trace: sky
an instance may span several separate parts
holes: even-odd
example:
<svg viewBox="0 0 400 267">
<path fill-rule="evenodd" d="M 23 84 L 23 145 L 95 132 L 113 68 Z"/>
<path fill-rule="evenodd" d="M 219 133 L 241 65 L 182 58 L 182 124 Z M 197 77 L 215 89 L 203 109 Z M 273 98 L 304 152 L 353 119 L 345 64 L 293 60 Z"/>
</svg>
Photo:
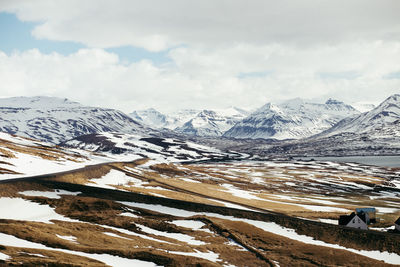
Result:
<svg viewBox="0 0 400 267">
<path fill-rule="evenodd" d="M 319 102 L 332 98 L 349 103 L 362 102 L 379 103 L 389 96 L 400 92 L 400 0 L 282 0 L 278 1 L 266 0 L 148 0 L 144 1 L 128 0 L 34 0 L 0 0 L 0 97 L 27 96 L 41 95 L 68 98 L 86 105 L 115 108 L 126 112 L 153 107 L 164 112 L 185 108 L 225 108 L 231 106 L 253 109 L 268 103 L 299 97 Z"/>
</svg>

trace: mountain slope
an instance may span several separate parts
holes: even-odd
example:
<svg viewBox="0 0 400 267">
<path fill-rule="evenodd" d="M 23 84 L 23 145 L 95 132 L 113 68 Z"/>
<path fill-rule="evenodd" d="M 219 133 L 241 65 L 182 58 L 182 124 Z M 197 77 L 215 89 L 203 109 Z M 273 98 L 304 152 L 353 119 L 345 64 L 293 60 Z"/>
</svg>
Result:
<svg viewBox="0 0 400 267">
<path fill-rule="evenodd" d="M 330 99 L 324 104 L 310 103 L 300 99 L 293 99 L 277 105 L 276 104 L 268 103 L 238 123 L 224 134 L 225 137 L 244 138 L 284 139 L 296 139 L 308 137 L 328 129 L 342 119 L 351 115 L 360 114 L 353 107 L 337 100 Z"/>
<path fill-rule="evenodd" d="M 80 135 L 98 132 L 111 131 L 126 132 L 124 133 L 144 132 L 145 128 L 139 123 L 118 110 L 84 106 L 79 103 L 60 98 L 39 96 L 37 97 L 17 97 L 0 99 L 0 131 L 32 138 L 38 139 L 56 144 Z"/>
</svg>

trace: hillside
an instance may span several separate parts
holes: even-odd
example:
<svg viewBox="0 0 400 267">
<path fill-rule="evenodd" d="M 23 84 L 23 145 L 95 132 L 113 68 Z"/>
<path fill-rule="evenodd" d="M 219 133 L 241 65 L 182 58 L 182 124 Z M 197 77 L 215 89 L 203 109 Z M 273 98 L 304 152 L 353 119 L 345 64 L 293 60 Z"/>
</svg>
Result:
<svg viewBox="0 0 400 267">
<path fill-rule="evenodd" d="M 71 170 L 83 167 L 87 165 L 91 165 L 111 161 L 106 155 L 94 154 L 88 151 L 68 149 L 52 145 L 52 144 L 0 132 L 0 180 L 5 179 L 23 177 Z"/>
</svg>

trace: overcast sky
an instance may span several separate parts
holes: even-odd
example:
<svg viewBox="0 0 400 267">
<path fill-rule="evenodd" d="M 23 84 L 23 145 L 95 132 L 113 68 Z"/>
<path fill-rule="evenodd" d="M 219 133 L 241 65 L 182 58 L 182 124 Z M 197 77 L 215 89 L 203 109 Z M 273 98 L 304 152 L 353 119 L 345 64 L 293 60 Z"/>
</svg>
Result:
<svg viewBox="0 0 400 267">
<path fill-rule="evenodd" d="M 0 0 L 0 97 L 41 95 L 64 97 L 89 105 L 118 108 L 126 112 L 151 107 L 164 111 L 182 108 L 224 108 L 230 106 L 256 108 L 270 101 L 278 101 L 298 97 L 322 101 L 331 97 L 350 103 L 359 101 L 378 102 L 395 93 L 400 93 L 400 0 L 297 0 L 293 1 L 243 0 L 148 0 L 144 1 L 122 0 Z"/>
</svg>

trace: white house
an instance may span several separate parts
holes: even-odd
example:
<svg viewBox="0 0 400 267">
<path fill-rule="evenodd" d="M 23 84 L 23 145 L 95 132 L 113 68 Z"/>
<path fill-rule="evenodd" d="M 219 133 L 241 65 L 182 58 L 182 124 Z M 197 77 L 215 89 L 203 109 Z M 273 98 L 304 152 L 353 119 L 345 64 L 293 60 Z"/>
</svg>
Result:
<svg viewBox="0 0 400 267">
<path fill-rule="evenodd" d="M 395 221 L 394 226 L 395 224 L 395 230 L 399 231 L 400 233 L 400 217 Z"/>
<path fill-rule="evenodd" d="M 340 216 L 339 221 L 339 225 L 343 225 L 349 227 L 365 230 L 368 230 L 368 227 L 366 221 L 365 214 L 359 215 L 353 212 L 351 215 L 348 215 Z"/>
</svg>

